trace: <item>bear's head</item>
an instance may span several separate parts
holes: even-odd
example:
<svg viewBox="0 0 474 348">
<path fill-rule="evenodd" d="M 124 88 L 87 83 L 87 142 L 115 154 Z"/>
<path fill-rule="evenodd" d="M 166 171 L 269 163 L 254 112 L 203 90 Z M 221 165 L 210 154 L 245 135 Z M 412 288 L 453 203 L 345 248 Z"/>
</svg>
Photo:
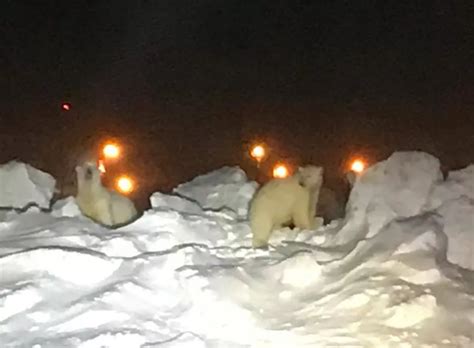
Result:
<svg viewBox="0 0 474 348">
<path fill-rule="evenodd" d="M 302 167 L 299 167 L 296 175 L 298 178 L 300 185 L 304 187 L 314 189 L 318 188 L 322 185 L 323 179 L 323 174 L 324 172 L 323 167 L 315 166 L 306 166 Z"/>
<path fill-rule="evenodd" d="M 85 184 L 93 186 L 100 186 L 101 184 L 100 171 L 94 163 L 90 162 L 87 162 L 82 165 L 76 167 L 78 185 L 81 186 Z"/>
</svg>

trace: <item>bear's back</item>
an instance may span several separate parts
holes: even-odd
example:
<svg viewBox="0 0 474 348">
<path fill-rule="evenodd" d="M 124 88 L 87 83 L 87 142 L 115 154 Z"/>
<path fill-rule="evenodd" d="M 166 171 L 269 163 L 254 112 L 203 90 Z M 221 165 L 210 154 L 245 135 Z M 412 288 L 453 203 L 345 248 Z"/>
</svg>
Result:
<svg viewBox="0 0 474 348">
<path fill-rule="evenodd" d="M 135 218 L 138 214 L 135 206 L 129 198 L 112 191 L 110 195 L 112 215 L 114 224 L 123 224 L 129 222 Z"/>
<path fill-rule="evenodd" d="M 291 213 L 293 207 L 298 200 L 306 200 L 307 189 L 300 186 L 296 178 L 290 177 L 291 178 L 278 179 L 274 179 L 265 184 L 256 194 L 251 204 L 251 214 L 255 214 L 257 210 L 270 211 L 276 216 L 283 220 L 287 220 L 287 215 Z"/>
</svg>

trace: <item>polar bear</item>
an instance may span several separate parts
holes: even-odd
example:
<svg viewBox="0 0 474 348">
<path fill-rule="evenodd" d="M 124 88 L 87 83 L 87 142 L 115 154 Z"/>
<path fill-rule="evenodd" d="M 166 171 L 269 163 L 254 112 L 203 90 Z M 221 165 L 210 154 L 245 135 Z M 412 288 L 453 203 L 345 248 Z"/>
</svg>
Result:
<svg viewBox="0 0 474 348">
<path fill-rule="evenodd" d="M 132 201 L 128 198 L 114 191 L 110 191 L 103 186 L 101 182 L 100 173 L 96 165 L 91 162 L 86 162 L 84 165 L 76 167 L 77 179 L 77 190 L 76 201 L 82 213 L 86 216 L 97 222 L 109 227 L 126 224 L 137 217 L 137 211 Z"/>
<path fill-rule="evenodd" d="M 285 224 L 292 222 L 294 226 L 303 229 L 310 229 L 317 228 L 321 221 L 315 219 L 316 209 L 319 193 L 323 180 L 323 168 L 315 166 L 307 166 L 305 167 L 300 167 L 296 173 L 289 177 L 281 179 L 273 179 L 259 189 L 251 202 L 249 212 L 249 217 L 252 234 L 252 245 L 254 248 L 265 247 L 268 243 L 271 234 L 273 230 L 280 228 Z"/>
</svg>

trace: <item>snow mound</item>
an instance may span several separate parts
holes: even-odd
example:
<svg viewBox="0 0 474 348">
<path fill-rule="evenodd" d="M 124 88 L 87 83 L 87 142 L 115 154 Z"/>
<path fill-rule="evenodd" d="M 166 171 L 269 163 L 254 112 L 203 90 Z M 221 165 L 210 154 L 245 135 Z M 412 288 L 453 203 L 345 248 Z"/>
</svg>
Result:
<svg viewBox="0 0 474 348">
<path fill-rule="evenodd" d="M 460 266 L 474 271 L 474 199 L 467 198 L 467 196 L 461 196 L 460 198 L 447 201 L 440 206 L 437 211 L 444 219 L 444 231 L 447 236 L 449 241 L 447 251 L 447 257 L 449 261 Z"/>
<path fill-rule="evenodd" d="M 199 176 L 187 183 L 182 184 L 175 188 L 173 192 L 178 195 L 199 204 L 202 209 L 215 210 L 229 209 L 237 214 L 241 217 L 246 217 L 248 209 L 248 204 L 258 186 L 256 182 L 249 182 L 244 171 L 237 167 L 225 167 L 207 174 Z"/>
<path fill-rule="evenodd" d="M 217 187 L 234 193 L 249 184 L 243 176 L 233 177 L 239 170 L 225 168 L 182 185 L 189 196 L 154 194 L 154 207 L 130 225 L 112 230 L 77 216 L 65 216 L 67 200 L 57 205 L 58 216 L 39 211 L 10 214 L 0 225 L 0 341 L 3 347 L 154 347 L 302 347 L 406 347 L 469 348 L 474 342 L 474 272 L 457 267 L 447 261 L 448 239 L 445 232 L 449 203 L 470 203 L 469 197 L 443 202 L 437 209 L 426 209 L 438 184 L 436 160 L 428 155 L 417 153 L 403 153 L 393 156 L 391 165 L 375 165 L 379 174 L 357 180 L 359 195 L 353 195 L 349 218 L 314 231 L 280 231 L 282 239 L 273 239 L 268 250 L 252 250 L 249 223 L 235 212 L 246 210 L 250 197 L 242 194 L 237 202 L 219 191 Z M 452 211 L 461 214 L 452 218 L 469 223 L 462 209 L 453 206 Z M 380 186 L 393 179 L 397 183 L 385 189 Z M 390 168 L 388 180 L 380 168 Z M 415 192 L 403 192 L 401 187 L 406 185 Z"/>
<path fill-rule="evenodd" d="M 428 154 L 421 152 L 395 152 L 388 159 L 378 163 L 366 170 L 363 175 L 358 177 L 351 192 L 346 208 L 346 220 L 348 225 L 369 228 L 366 237 L 372 237 L 387 223 L 396 218 L 415 216 L 423 212 L 428 200 L 428 196 L 433 189 L 442 179 L 439 160 Z M 340 234 L 340 242 L 350 242 L 354 237 L 352 231 Z"/>
<path fill-rule="evenodd" d="M 195 202 L 176 195 L 170 195 L 159 192 L 151 194 L 150 200 L 150 204 L 152 208 L 157 209 L 169 209 L 184 213 L 192 213 L 197 214 L 202 213 L 203 210 L 199 204 Z"/>
<path fill-rule="evenodd" d="M 449 239 L 447 254 L 448 260 L 462 267 L 474 270 L 474 164 L 463 169 L 449 172 L 446 180 L 435 186 L 430 196 L 426 206 L 426 210 L 435 210 L 444 217 L 445 232 Z"/>
<path fill-rule="evenodd" d="M 439 208 L 443 203 L 465 197 L 470 199 L 474 199 L 474 164 L 473 164 L 463 169 L 449 172 L 447 178 L 444 182 L 440 183 L 434 188 L 426 207 L 429 210 Z"/>
<path fill-rule="evenodd" d="M 14 208 L 23 209 L 31 205 L 35 205 L 46 209 L 50 207 L 50 202 L 54 193 L 56 182 L 54 178 L 49 174 L 41 171 L 28 164 L 16 161 L 11 161 L 0 166 L 0 208 Z"/>
<path fill-rule="evenodd" d="M 346 208 L 346 219 L 343 227 L 327 240 L 324 245 L 340 245 L 357 243 L 361 238 L 372 238 L 385 226 L 394 220 L 412 217 L 429 212 L 440 215 L 443 227 L 442 231 L 448 237 L 447 250 L 447 257 L 448 261 L 474 271 L 474 164 L 464 169 L 450 172 L 446 180 L 443 180 L 439 161 L 431 155 L 420 152 L 396 152 L 386 160 L 376 164 L 367 170 L 364 174 L 357 178 Z"/>
<path fill-rule="evenodd" d="M 52 215 L 58 217 L 71 217 L 78 216 L 82 215 L 82 214 L 76 202 L 74 197 L 70 196 L 63 199 L 61 199 L 55 202 L 52 207 Z"/>
</svg>

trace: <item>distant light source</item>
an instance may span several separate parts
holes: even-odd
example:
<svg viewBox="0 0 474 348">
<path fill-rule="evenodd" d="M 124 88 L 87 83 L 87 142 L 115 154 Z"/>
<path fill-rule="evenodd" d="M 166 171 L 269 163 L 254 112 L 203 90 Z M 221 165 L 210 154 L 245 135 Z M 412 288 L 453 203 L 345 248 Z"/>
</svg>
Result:
<svg viewBox="0 0 474 348">
<path fill-rule="evenodd" d="M 284 178 L 288 177 L 289 173 L 288 167 L 283 164 L 279 164 L 275 166 L 273 170 L 273 177 L 276 178 Z"/>
<path fill-rule="evenodd" d="M 71 104 L 66 102 L 61 104 L 61 109 L 65 111 L 70 111 L 71 109 Z"/>
<path fill-rule="evenodd" d="M 266 152 L 264 147 L 262 146 L 264 145 L 255 145 L 251 150 L 250 155 L 258 162 L 260 162 L 265 156 Z"/>
<path fill-rule="evenodd" d="M 358 159 L 357 159 L 353 161 L 351 165 L 351 170 L 355 172 L 355 173 L 359 173 L 363 172 L 365 168 L 365 164 L 362 160 Z"/>
<path fill-rule="evenodd" d="M 127 194 L 133 191 L 134 189 L 134 183 L 132 179 L 129 177 L 124 175 L 122 176 L 121 176 L 117 179 L 116 184 L 117 189 L 122 193 Z"/>
<path fill-rule="evenodd" d="M 104 155 L 106 159 L 114 159 L 119 157 L 120 155 L 120 149 L 118 145 L 113 143 L 107 143 L 103 148 L 103 155 Z"/>
</svg>

